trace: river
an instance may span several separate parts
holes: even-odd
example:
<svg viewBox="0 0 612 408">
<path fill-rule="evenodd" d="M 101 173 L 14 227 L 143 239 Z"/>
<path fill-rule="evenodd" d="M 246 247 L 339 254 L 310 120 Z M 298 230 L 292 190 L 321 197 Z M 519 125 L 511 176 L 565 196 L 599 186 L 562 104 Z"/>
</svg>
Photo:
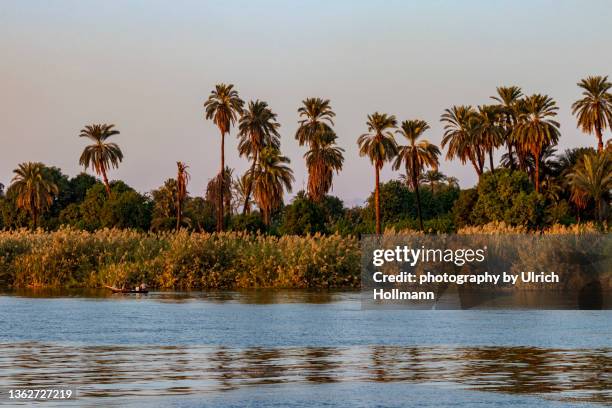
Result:
<svg viewBox="0 0 612 408">
<path fill-rule="evenodd" d="M 589 406 L 600 407 L 612 404 L 612 316 L 610 311 L 443 310 L 362 310 L 359 292 L 260 291 L 193 293 L 155 292 L 145 295 L 111 295 L 101 291 L 6 291 L 0 294 L 0 388 L 67 386 L 77 389 L 78 399 L 59 403 L 45 402 L 40 406 L 137 406 L 224 407 L 313 406 L 324 407 L 487 406 L 550 407 Z M 16 405 L 3 397 L 0 404 Z"/>
</svg>

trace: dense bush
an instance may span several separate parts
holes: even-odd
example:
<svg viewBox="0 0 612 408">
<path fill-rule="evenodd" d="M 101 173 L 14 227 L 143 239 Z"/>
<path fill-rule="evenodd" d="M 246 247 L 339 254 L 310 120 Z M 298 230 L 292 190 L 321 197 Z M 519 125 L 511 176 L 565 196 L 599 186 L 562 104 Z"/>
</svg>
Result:
<svg viewBox="0 0 612 408">
<path fill-rule="evenodd" d="M 132 230 L 116 230 L 102 229 L 92 233 L 80 230 L 63 228 L 50 234 L 40 230 L 33 232 L 23 230 L 0 233 L 0 284 L 21 287 L 99 287 L 103 285 L 131 285 L 143 282 L 159 288 L 181 288 L 185 289 L 278 287 L 295 288 L 322 287 L 353 287 L 359 285 L 359 244 L 356 238 L 318 235 L 305 237 L 290 236 L 278 237 L 235 232 L 217 234 L 180 232 L 176 233 L 143 233 Z"/>
</svg>

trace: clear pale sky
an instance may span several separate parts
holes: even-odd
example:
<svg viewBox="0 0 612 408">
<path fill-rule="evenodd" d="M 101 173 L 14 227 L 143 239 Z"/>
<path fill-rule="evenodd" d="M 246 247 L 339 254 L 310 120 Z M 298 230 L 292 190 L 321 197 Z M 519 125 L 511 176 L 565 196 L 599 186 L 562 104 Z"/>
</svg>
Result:
<svg viewBox="0 0 612 408">
<path fill-rule="evenodd" d="M 296 178 L 294 193 L 306 183 L 303 151 L 294 140 L 299 103 L 307 96 L 329 97 L 337 114 L 336 125 L 340 145 L 346 150 L 344 171 L 335 179 L 333 192 L 351 205 L 362 201 L 373 188 L 374 171 L 368 160 L 358 156 L 356 138 L 365 131 L 366 115 L 377 110 L 396 115 L 399 120 L 421 118 L 432 125 L 425 137 L 438 144 L 441 139 L 440 113 L 452 104 L 486 104 L 498 85 L 520 85 L 526 93 L 547 93 L 558 102 L 562 134 L 559 150 L 580 145 L 595 146 L 595 138 L 578 131 L 569 106 L 580 94 L 575 82 L 588 75 L 612 75 L 612 1 L 220 1 L 68 1 L 0 0 L 0 181 L 7 186 L 19 161 L 39 161 L 59 167 L 70 176 L 79 173 L 78 158 L 87 141 L 78 137 L 80 128 L 94 122 L 114 123 L 121 132 L 115 139 L 126 156 L 119 170 L 110 172 L 111 179 L 119 178 L 145 193 L 175 175 L 177 159 L 188 163 L 192 177 L 189 189 L 192 195 L 202 195 L 208 179 L 218 172 L 220 136 L 211 122 L 204 120 L 202 104 L 217 82 L 234 83 L 243 99 L 265 99 L 280 117 L 283 152 L 291 158 Z M 441 171 L 459 178 L 464 188 L 475 183 L 474 169 L 456 162 L 443 162 Z M 249 164 L 237 155 L 235 132 L 226 141 L 226 163 L 241 173 Z M 399 175 L 385 166 L 383 181 Z"/>
</svg>

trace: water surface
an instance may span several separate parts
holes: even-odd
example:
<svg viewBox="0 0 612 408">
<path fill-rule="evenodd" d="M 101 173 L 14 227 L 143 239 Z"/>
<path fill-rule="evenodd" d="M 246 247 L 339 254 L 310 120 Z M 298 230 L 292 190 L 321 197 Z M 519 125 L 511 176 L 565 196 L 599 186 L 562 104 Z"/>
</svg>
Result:
<svg viewBox="0 0 612 408">
<path fill-rule="evenodd" d="M 610 311 L 464 311 L 362 310 L 358 292 L 259 291 L 196 293 L 152 293 L 146 296 L 109 295 L 102 291 L 6 292 L 0 297 L 0 380 L 3 385 L 16 387 L 66 385 L 79 387 L 78 405 L 193 406 L 411 406 L 471 406 L 479 402 L 487 406 L 603 406 L 612 404 L 612 325 Z"/>
</svg>

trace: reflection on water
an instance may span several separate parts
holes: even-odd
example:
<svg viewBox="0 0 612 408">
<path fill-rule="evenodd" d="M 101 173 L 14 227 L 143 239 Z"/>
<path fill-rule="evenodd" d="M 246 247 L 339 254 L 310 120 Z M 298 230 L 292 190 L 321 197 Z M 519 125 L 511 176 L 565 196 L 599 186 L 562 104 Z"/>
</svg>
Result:
<svg viewBox="0 0 612 408">
<path fill-rule="evenodd" d="M 109 289 L 92 289 L 76 288 L 72 289 L 60 288 L 18 288 L 14 289 L 0 288 L 0 295 L 17 296 L 21 297 L 46 299 L 47 298 L 102 298 L 122 300 L 143 298 L 153 300 L 173 302 L 180 302 L 192 300 L 204 300 L 208 302 L 216 302 L 220 303 L 233 302 L 248 304 L 271 304 L 306 303 L 321 304 L 356 298 L 359 292 L 355 291 L 337 290 L 262 289 L 248 289 L 232 291 L 226 291 L 218 290 L 185 292 L 165 291 L 156 291 L 145 294 L 113 294 Z"/>
<path fill-rule="evenodd" d="M 7 387 L 41 387 L 61 384 L 78 386 L 80 398 L 89 399 L 104 397 L 174 395 L 186 395 L 233 390 L 252 385 L 294 383 L 374 382 L 453 383 L 465 388 L 506 393 L 535 394 L 547 398 L 568 401 L 584 401 L 607 404 L 612 402 L 612 349 L 567 350 L 520 347 L 403 347 L 399 346 L 236 348 L 219 347 L 135 346 L 72 346 L 30 342 L 26 343 L 0 344 L 0 378 Z"/>
</svg>

